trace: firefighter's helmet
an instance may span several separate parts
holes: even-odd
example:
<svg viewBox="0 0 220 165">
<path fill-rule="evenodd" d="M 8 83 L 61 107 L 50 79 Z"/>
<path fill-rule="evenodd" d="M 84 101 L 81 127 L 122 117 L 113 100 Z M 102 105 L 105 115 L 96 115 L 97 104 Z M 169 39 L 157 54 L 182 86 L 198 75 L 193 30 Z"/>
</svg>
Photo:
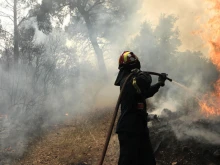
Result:
<svg viewBox="0 0 220 165">
<path fill-rule="evenodd" d="M 119 64 L 118 69 L 126 68 L 132 70 L 130 69 L 134 69 L 136 68 L 140 69 L 140 62 L 137 56 L 132 52 L 128 51 L 124 51 L 120 57 L 119 58 Z"/>
</svg>

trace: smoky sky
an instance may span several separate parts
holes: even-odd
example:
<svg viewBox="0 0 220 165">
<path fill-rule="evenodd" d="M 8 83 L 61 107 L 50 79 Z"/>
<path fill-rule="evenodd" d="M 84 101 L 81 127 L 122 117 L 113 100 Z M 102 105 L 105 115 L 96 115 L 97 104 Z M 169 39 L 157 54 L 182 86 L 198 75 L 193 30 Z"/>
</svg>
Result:
<svg viewBox="0 0 220 165">
<path fill-rule="evenodd" d="M 169 0 L 165 1 L 155 0 L 144 0 L 144 2 L 141 10 L 140 10 L 143 20 L 145 19 L 150 21 L 155 27 L 158 22 L 158 19 L 162 12 L 163 13 L 176 16 L 178 19 L 177 23 L 176 21 L 176 26 L 178 26 L 180 33 L 180 38 L 182 42 L 182 45 L 180 46 L 180 50 L 192 50 L 196 51 L 201 50 L 205 52 L 207 51 L 199 37 L 193 34 L 194 31 L 197 31 L 202 23 L 207 20 L 207 15 L 206 11 L 208 7 L 206 1 L 196 0 L 190 1 L 192 0 L 184 0 L 186 1 L 178 0 Z"/>
<path fill-rule="evenodd" d="M 30 69 L 28 65 L 22 65 L 17 69 L 6 71 L 0 68 L 1 92 L 0 102 L 1 106 L 0 112 L 9 115 L 9 119 L 5 119 L 3 124 L 7 133 L 6 137 L 1 137 L 1 149 L 14 145 L 18 142 L 22 142 L 25 146 L 17 146 L 18 155 L 22 155 L 28 143 L 30 134 L 38 131 L 37 124 L 41 128 L 52 124 L 56 124 L 66 120 L 67 116 L 64 114 L 69 113 L 69 117 L 74 117 L 77 113 L 81 113 L 99 108 L 114 107 L 119 93 L 119 89 L 113 85 L 118 71 L 118 58 L 124 50 L 128 50 L 132 51 L 140 57 L 143 68 L 151 71 L 164 72 L 168 73 L 172 78 L 186 85 L 193 90 L 205 93 L 205 89 L 212 90 L 208 87 L 216 78 L 216 73 L 214 67 L 204 61 L 201 62 L 200 56 L 205 55 L 200 52 L 206 50 L 198 36 L 192 35 L 193 31 L 199 29 L 200 25 L 197 21 L 199 16 L 203 20 L 205 16 L 206 5 L 198 0 L 191 1 L 171 0 L 164 1 L 158 0 L 147 0 L 143 1 L 129 0 L 129 4 L 124 0 L 119 3 L 124 5 L 123 15 L 117 17 L 113 17 L 113 13 L 100 10 L 99 17 L 99 21 L 94 26 L 103 32 L 97 39 L 103 52 L 109 79 L 104 80 L 100 78 L 100 72 L 97 68 L 97 60 L 93 49 L 87 37 L 85 25 L 83 21 L 77 24 L 77 30 L 70 27 L 71 34 L 61 29 L 54 29 L 50 34 L 46 36 L 37 29 L 36 18 L 25 22 L 25 28 L 31 27 L 35 29 L 34 44 L 44 44 L 45 48 L 41 58 L 41 66 L 37 73 L 40 74 L 37 83 L 33 83 L 33 76 L 37 74 L 34 66 Z M 186 97 L 191 97 L 185 92 L 173 87 L 171 83 L 167 82 L 165 87 L 151 100 L 159 110 L 168 106 L 173 108 L 174 111 L 183 106 L 183 101 Z M 172 36 L 169 44 L 161 44 L 157 42 L 164 36 L 169 37 L 170 33 Z M 13 97 L 15 104 L 11 101 L 11 92 L 17 92 Z M 146 31 L 141 32 L 145 20 L 146 22 Z M 114 22 L 111 26 L 108 24 L 110 20 Z M 203 136 L 203 133 L 199 133 L 195 136 Z M 71 47 L 67 47 L 67 40 Z M 161 17 L 162 13 L 166 16 Z M 156 77 L 153 82 L 157 81 Z M 45 84 L 45 76 L 47 80 Z"/>
</svg>

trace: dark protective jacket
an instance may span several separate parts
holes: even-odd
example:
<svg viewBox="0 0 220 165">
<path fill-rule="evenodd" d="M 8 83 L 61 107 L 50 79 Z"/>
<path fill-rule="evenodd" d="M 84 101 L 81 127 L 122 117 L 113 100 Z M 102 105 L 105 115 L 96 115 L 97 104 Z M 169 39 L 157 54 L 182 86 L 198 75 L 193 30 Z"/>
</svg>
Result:
<svg viewBox="0 0 220 165">
<path fill-rule="evenodd" d="M 121 114 L 118 121 L 116 129 L 116 133 L 125 132 L 142 133 L 146 131 L 147 127 L 147 122 L 146 101 L 145 99 L 153 96 L 159 90 L 160 86 L 160 84 L 158 83 L 154 85 L 151 85 L 152 81 L 152 79 L 150 75 L 145 72 L 134 72 L 125 85 L 121 100 Z M 130 73 L 129 71 L 120 71 L 118 77 L 116 80 L 115 85 L 120 85 L 120 89 L 121 89 L 125 80 Z"/>
</svg>

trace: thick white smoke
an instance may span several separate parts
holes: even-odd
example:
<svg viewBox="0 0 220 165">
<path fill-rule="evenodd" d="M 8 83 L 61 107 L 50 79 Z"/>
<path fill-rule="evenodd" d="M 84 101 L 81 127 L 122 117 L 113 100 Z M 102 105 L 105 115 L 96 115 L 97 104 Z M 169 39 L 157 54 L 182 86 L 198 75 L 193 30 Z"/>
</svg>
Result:
<svg viewBox="0 0 220 165">
<path fill-rule="evenodd" d="M 88 37 L 87 31 L 84 22 L 81 20 L 68 29 L 55 29 L 47 36 L 37 29 L 37 24 L 34 19 L 26 22 L 24 28 L 35 27 L 35 40 L 34 44 L 39 46 L 43 44 L 45 49 L 42 54 L 37 54 L 36 59 L 40 55 L 39 61 L 40 65 L 37 71 L 25 64 L 9 71 L 2 69 L 0 71 L 0 83 L 1 95 L 0 100 L 1 108 L 0 113 L 9 115 L 10 119 L 5 118 L 2 122 L 3 130 L 1 138 L 1 149 L 3 150 L 13 145 L 17 155 L 22 155 L 29 141 L 29 135 L 41 131 L 48 126 L 52 124 L 56 124 L 66 119 L 66 113 L 73 117 L 77 113 L 82 113 L 96 108 L 103 109 L 107 107 L 114 107 L 119 93 L 119 89 L 113 85 L 118 71 L 118 57 L 124 50 L 128 50 L 132 51 L 140 57 L 143 70 L 147 70 L 159 72 L 166 72 L 173 79 L 184 84 L 194 91 L 203 92 L 210 89 L 209 84 L 215 80 L 217 76 L 215 69 L 212 65 L 199 57 L 204 55 L 197 51 L 204 52 L 199 39 L 190 33 L 198 27 L 195 20 L 198 14 L 204 13 L 204 4 L 198 0 L 194 1 L 174 1 L 164 2 L 157 0 L 140 1 L 132 0 L 114 1 L 116 6 L 123 6 L 119 13 L 115 13 L 111 11 L 108 13 L 104 10 L 96 10 L 100 12 L 96 18 L 95 27 L 97 31 L 102 30 L 102 33 L 98 37 L 99 44 L 103 51 L 106 65 L 108 72 L 108 79 L 104 79 L 100 78 L 100 70 L 98 70 L 96 57 Z M 195 108 L 184 105 L 184 100 L 194 99 L 190 94 L 166 81 L 166 86 L 159 91 L 150 101 L 154 104 L 158 113 L 165 107 L 173 111 L 184 110 L 184 108 Z M 178 126 L 191 136 L 207 138 L 204 129 L 189 130 L 183 125 Z M 182 135 L 177 127 L 172 127 L 180 139 Z M 219 136 L 213 133 L 212 138 L 214 143 Z M 153 83 L 157 81 L 155 77 Z M 148 23 L 143 24 L 144 20 Z M 188 122 L 184 119 L 183 123 Z M 198 119 L 201 117 L 196 115 Z"/>
<path fill-rule="evenodd" d="M 156 111 L 151 113 L 156 113 L 160 115 L 164 108 L 167 108 L 176 113 L 184 114 L 185 118 L 189 117 L 189 121 L 181 120 L 181 124 L 176 127 L 175 123 L 172 127 L 178 138 L 183 138 L 184 134 L 180 134 L 180 130 L 184 130 L 184 133 L 191 137 L 200 138 L 209 142 L 218 144 L 218 133 L 212 132 L 208 134 L 203 133 L 209 131 L 202 128 L 194 128 L 188 127 L 188 123 L 192 123 L 201 119 L 208 119 L 200 112 L 200 108 L 198 105 L 198 99 L 201 99 L 203 94 L 213 89 L 212 83 L 219 77 L 215 67 L 206 57 L 207 50 L 198 36 L 194 35 L 193 32 L 199 29 L 200 25 L 197 20 L 203 21 L 207 19 L 205 12 L 206 4 L 199 1 L 172 1 L 166 2 L 146 0 L 143 4 L 139 11 L 132 15 L 127 23 L 130 24 L 135 23 L 139 27 L 133 29 L 132 33 L 126 33 L 127 31 L 123 29 L 119 32 L 119 36 L 123 36 L 119 44 L 121 46 L 113 45 L 115 50 L 113 54 L 117 54 L 118 57 L 123 50 L 122 48 L 135 52 L 140 58 L 143 70 L 168 73 L 172 79 L 185 85 L 190 90 L 187 90 L 167 81 L 165 87 L 160 89 L 160 91 L 153 98 L 149 99 L 154 105 Z M 157 78 L 153 77 L 153 83 L 155 83 Z M 193 114 L 193 119 L 189 116 Z M 114 66 L 118 66 L 116 62 Z M 145 20 L 146 22 L 142 24 Z"/>
</svg>

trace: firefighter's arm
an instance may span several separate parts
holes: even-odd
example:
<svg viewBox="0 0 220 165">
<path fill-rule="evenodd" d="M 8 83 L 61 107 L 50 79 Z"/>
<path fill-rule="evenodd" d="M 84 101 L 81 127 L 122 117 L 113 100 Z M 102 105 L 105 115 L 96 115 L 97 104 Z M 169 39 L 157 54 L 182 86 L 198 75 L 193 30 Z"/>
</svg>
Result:
<svg viewBox="0 0 220 165">
<path fill-rule="evenodd" d="M 151 97 L 156 93 L 158 92 L 161 85 L 160 83 L 157 83 L 151 86 L 150 87 L 146 92 L 145 94 L 145 98 L 147 98 Z"/>
<path fill-rule="evenodd" d="M 157 83 L 153 85 L 151 85 L 152 81 L 152 79 L 150 75 L 150 74 L 143 72 L 139 71 L 133 78 L 132 84 L 135 89 L 137 93 L 141 94 L 146 98 L 152 97 L 154 94 L 158 92 L 160 87 L 164 85 L 164 81 L 161 80 L 161 78 L 158 78 L 158 83 Z"/>
<path fill-rule="evenodd" d="M 147 98 L 151 97 L 156 93 L 158 92 L 160 87 L 165 85 L 165 82 L 167 74 L 165 73 L 161 73 L 161 76 L 158 77 L 158 83 L 155 84 L 151 86 L 150 87 L 146 93 L 145 97 Z"/>
</svg>

